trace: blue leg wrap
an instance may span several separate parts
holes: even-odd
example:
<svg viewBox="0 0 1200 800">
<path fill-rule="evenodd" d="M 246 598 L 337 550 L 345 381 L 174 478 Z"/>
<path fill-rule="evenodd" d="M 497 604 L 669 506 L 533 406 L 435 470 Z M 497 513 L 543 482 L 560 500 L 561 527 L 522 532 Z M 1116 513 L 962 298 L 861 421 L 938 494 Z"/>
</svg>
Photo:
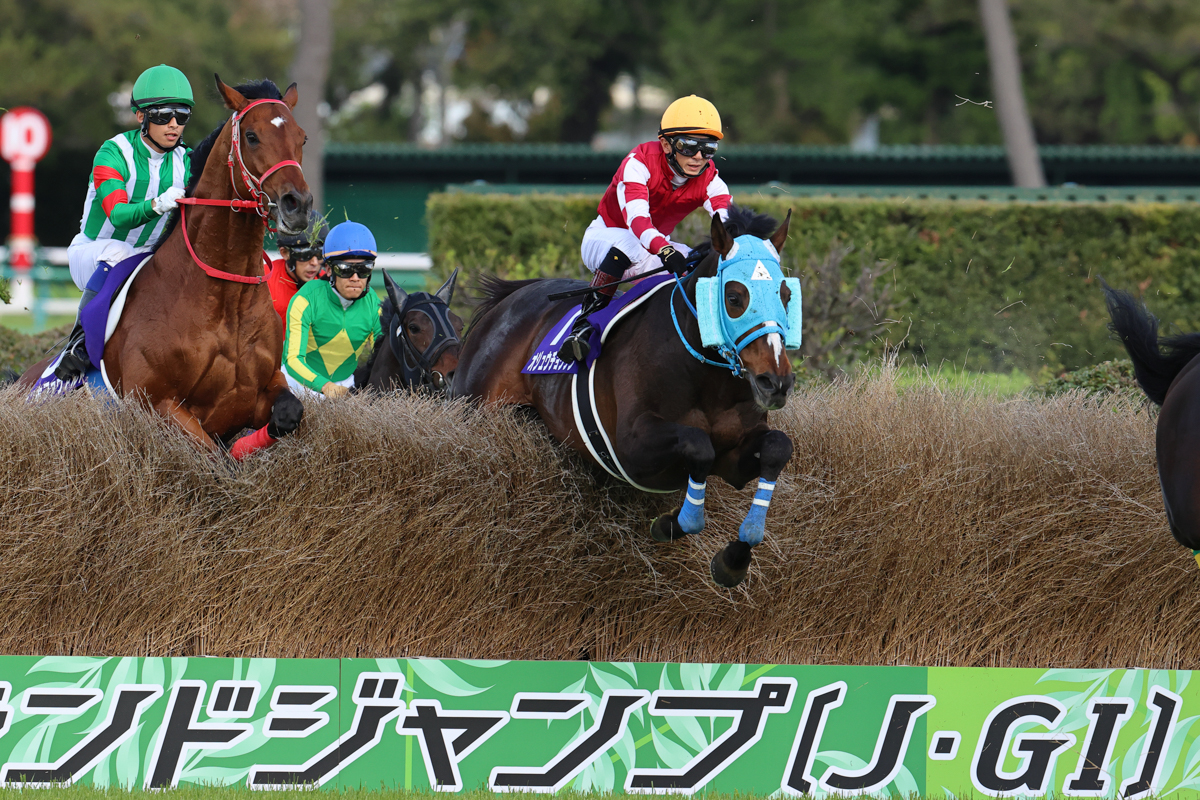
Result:
<svg viewBox="0 0 1200 800">
<path fill-rule="evenodd" d="M 762 542 L 765 534 L 765 525 L 767 513 L 776 483 L 760 479 L 758 485 L 752 505 L 739 530 L 739 540 L 753 546 L 757 545 Z"/>
<path fill-rule="evenodd" d="M 706 482 L 697 483 L 690 478 L 686 497 L 682 507 L 677 516 L 677 520 L 680 526 L 686 533 L 691 534 L 699 533 L 705 527 L 704 505 Z"/>
</svg>

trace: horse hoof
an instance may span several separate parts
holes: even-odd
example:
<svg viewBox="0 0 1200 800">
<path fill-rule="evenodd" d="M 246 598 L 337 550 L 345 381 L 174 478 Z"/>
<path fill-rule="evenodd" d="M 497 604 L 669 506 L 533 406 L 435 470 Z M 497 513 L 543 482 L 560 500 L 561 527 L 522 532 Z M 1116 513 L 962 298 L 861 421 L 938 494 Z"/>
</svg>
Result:
<svg viewBox="0 0 1200 800">
<path fill-rule="evenodd" d="M 268 435 L 275 439 L 293 433 L 298 427 L 303 417 L 304 409 L 302 403 L 289 391 L 285 389 L 279 394 L 274 403 L 270 420 L 268 424 Z"/>
<path fill-rule="evenodd" d="M 651 535 L 655 542 L 671 542 L 688 535 L 678 523 L 677 512 L 670 512 L 659 517 L 651 524 Z"/>
<path fill-rule="evenodd" d="M 734 588 L 746 578 L 752 555 L 751 546 L 739 540 L 731 542 L 713 557 L 710 567 L 711 574 L 715 583 L 724 588 Z"/>
</svg>

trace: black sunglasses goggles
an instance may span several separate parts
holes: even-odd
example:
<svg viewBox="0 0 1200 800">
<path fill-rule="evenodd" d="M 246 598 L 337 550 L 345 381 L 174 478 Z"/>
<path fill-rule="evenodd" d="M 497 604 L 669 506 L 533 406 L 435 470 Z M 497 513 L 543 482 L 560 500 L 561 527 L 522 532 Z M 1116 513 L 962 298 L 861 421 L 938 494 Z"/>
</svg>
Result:
<svg viewBox="0 0 1200 800">
<path fill-rule="evenodd" d="M 193 110 L 183 105 L 169 105 L 165 106 L 154 106 L 143 109 L 150 124 L 163 125 L 169 124 L 173 117 L 179 126 L 186 125 L 190 119 Z"/>
<path fill-rule="evenodd" d="M 367 260 L 359 262 L 339 261 L 330 260 L 325 263 L 327 268 L 333 276 L 340 278 L 347 279 L 355 275 L 362 278 L 369 278 L 373 272 L 374 266 L 374 260 Z"/>
<path fill-rule="evenodd" d="M 675 152 L 686 157 L 692 157 L 698 154 L 702 155 L 706 160 L 714 158 L 718 148 L 718 141 L 702 140 L 684 136 L 676 136 L 671 141 Z"/>
</svg>

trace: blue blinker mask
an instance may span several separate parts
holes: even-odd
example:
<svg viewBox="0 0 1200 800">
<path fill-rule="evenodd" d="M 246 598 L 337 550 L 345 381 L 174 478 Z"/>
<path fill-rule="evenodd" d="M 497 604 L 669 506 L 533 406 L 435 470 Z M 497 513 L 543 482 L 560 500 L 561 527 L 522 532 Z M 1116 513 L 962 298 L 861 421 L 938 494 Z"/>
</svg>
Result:
<svg viewBox="0 0 1200 800">
<path fill-rule="evenodd" d="M 729 359 L 730 355 L 735 357 L 752 342 L 773 332 L 782 335 L 787 350 L 800 348 L 802 325 L 802 295 L 799 278 L 785 278 L 779 264 L 779 255 L 770 241 L 747 234 L 736 238 L 728 255 L 720 260 L 716 277 L 698 279 L 696 283 L 696 309 L 703 346 L 715 348 Z M 727 284 L 737 281 L 747 288 L 750 298 L 749 306 L 739 318 L 730 318 L 726 312 L 724 300 Z M 785 284 L 790 290 L 790 300 L 785 310 L 780 291 Z"/>
</svg>

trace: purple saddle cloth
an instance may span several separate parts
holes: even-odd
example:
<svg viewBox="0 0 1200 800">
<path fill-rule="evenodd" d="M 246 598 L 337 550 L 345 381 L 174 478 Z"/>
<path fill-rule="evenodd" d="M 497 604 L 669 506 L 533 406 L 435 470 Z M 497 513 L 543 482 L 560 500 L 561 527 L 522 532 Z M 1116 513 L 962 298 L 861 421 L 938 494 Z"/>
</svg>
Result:
<svg viewBox="0 0 1200 800">
<path fill-rule="evenodd" d="M 578 362 L 567 363 L 558 358 L 557 353 L 582 308 L 581 304 L 573 306 L 559 322 L 555 324 L 545 336 L 523 369 L 524 374 L 576 374 L 579 370 Z M 656 288 L 674 280 L 674 275 L 662 274 L 643 279 L 627 291 L 615 297 L 605 308 L 587 317 L 593 326 L 593 332 L 589 342 L 589 351 L 584 364 L 588 369 L 600 355 L 602 334 L 622 311 Z"/>
<path fill-rule="evenodd" d="M 85 334 L 86 349 L 93 367 L 99 369 L 105 346 L 105 333 L 110 310 L 114 298 L 129 277 L 143 261 L 149 257 L 149 253 L 139 253 L 111 266 L 101 261 L 98 267 L 107 273 L 102 288 L 81 312 L 80 318 Z"/>
<path fill-rule="evenodd" d="M 62 352 L 56 357 L 31 389 L 30 396 L 63 395 L 75 390 L 86 383 L 99 392 L 108 391 L 99 368 L 103 357 L 108 317 L 114 298 L 139 265 L 151 256 L 147 253 L 139 253 L 112 266 L 102 262 L 97 267 L 105 273 L 104 283 L 97 294 L 80 313 L 80 319 L 85 335 L 85 346 L 91 366 L 86 376 L 65 383 L 57 379 L 53 373 L 62 357 Z"/>
</svg>

